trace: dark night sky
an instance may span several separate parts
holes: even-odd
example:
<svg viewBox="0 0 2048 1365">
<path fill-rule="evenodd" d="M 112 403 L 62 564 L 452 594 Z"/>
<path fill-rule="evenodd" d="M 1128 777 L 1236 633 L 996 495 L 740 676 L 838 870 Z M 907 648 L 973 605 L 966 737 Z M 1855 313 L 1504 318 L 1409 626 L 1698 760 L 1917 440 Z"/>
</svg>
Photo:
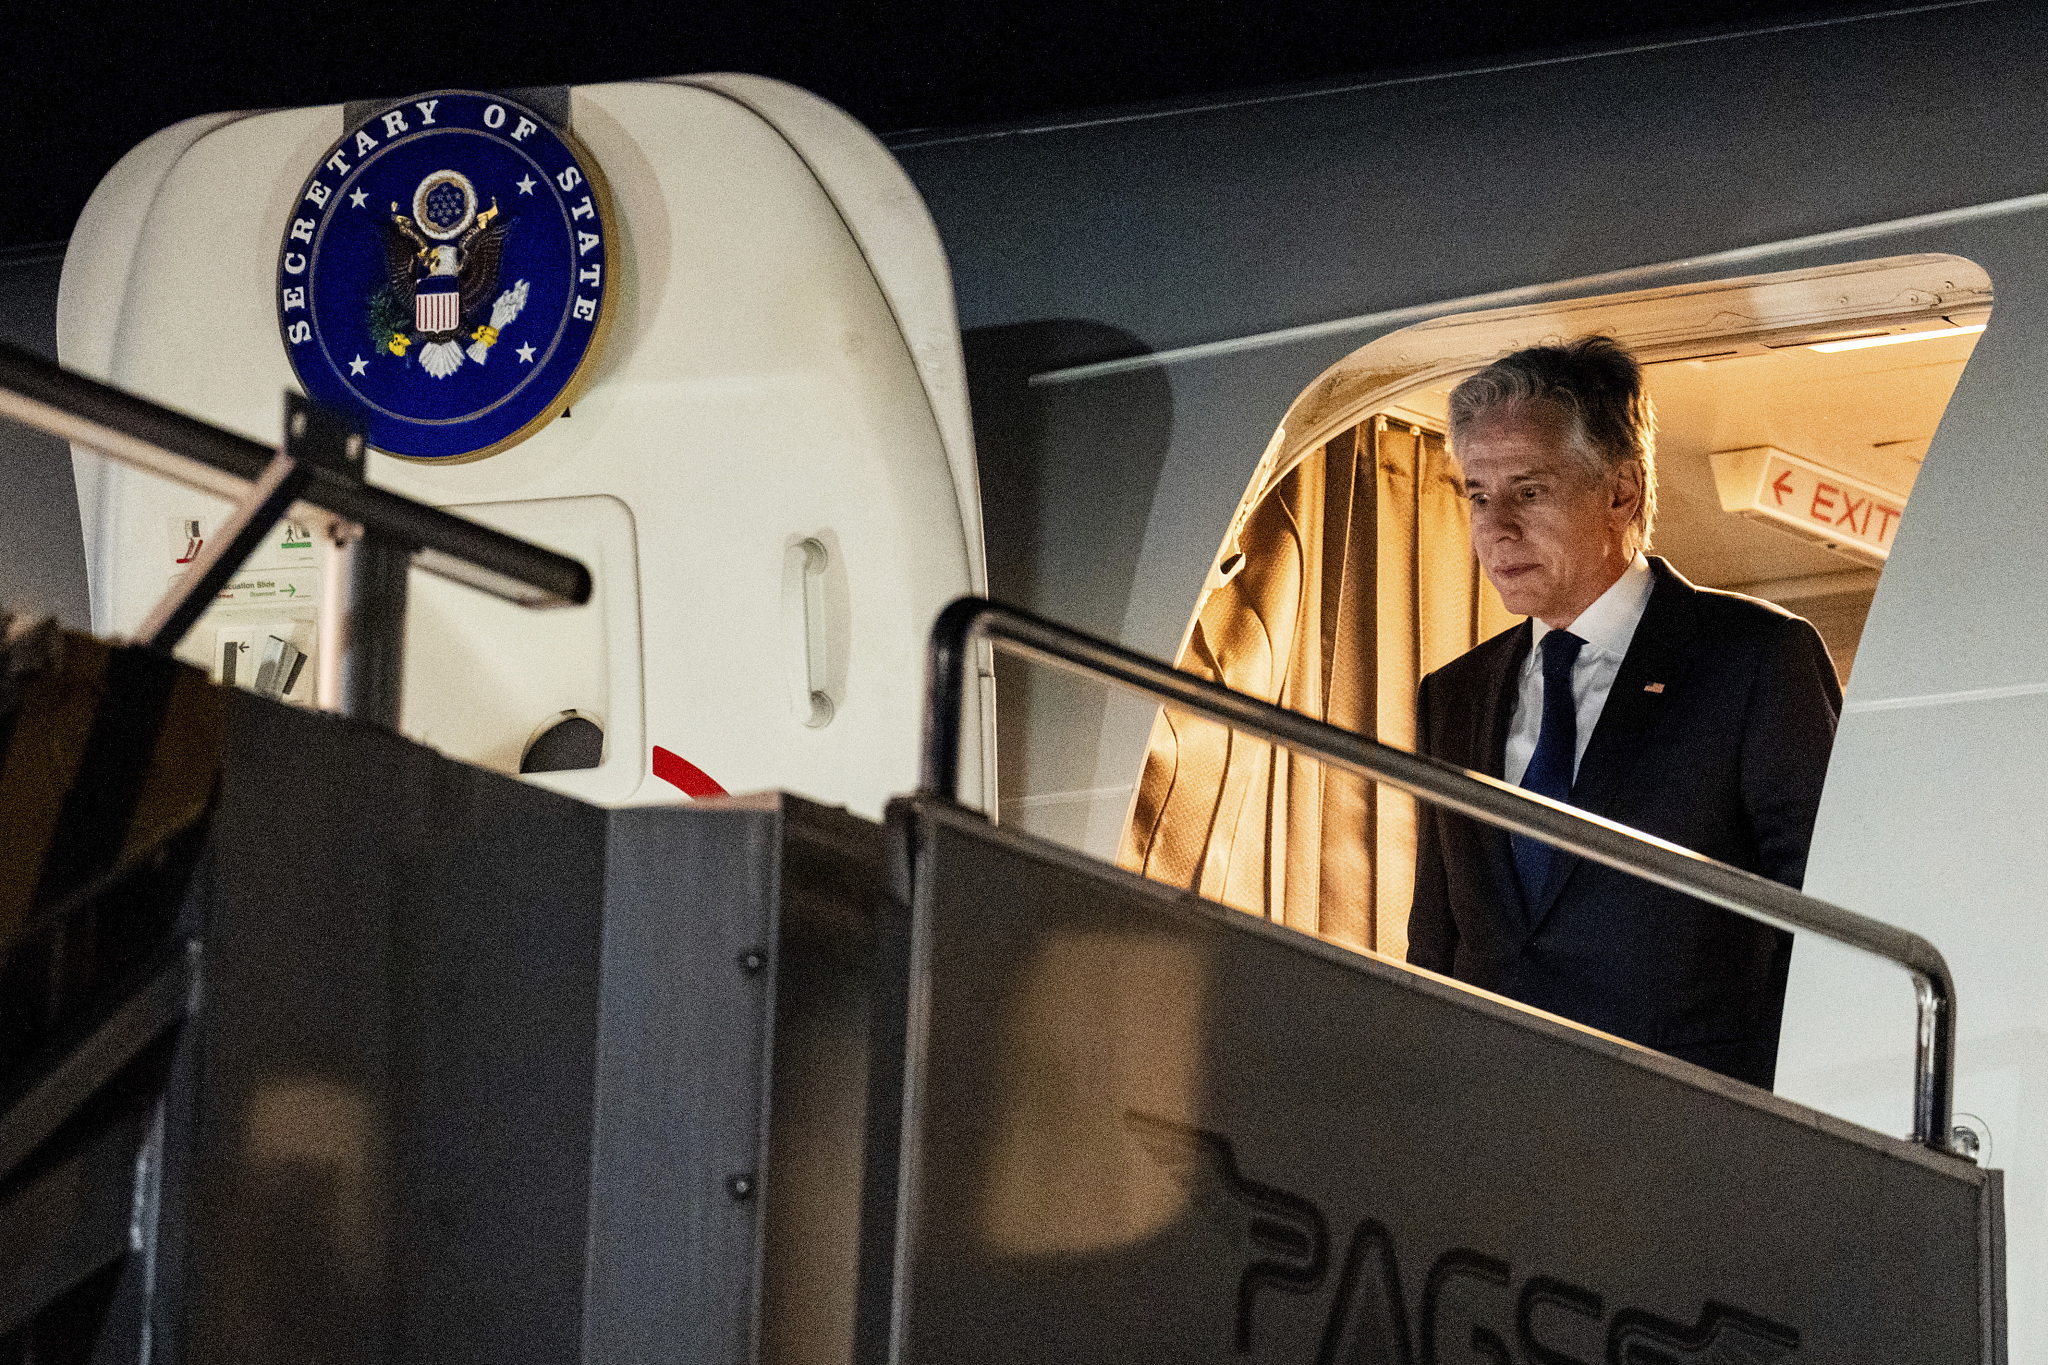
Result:
<svg viewBox="0 0 2048 1365">
<path fill-rule="evenodd" d="M 547 4 L 533 0 L 253 6 L 195 1 L 89 5 L 21 1 L 0 30 L 0 71 L 6 71 L 6 135 L 0 138 L 0 250 L 63 239 L 93 186 L 124 151 L 161 126 L 205 112 L 393 96 L 431 87 L 509 88 L 736 69 L 778 77 L 825 95 L 883 134 L 916 127 L 1011 121 L 1135 101 L 1169 99 L 1420 66 L 1458 65 L 1546 49 L 1593 46 L 1889 7 L 1790 0 L 1445 0 L 1436 4 L 1317 0 L 1036 0 L 944 6 L 780 3 L 740 6 L 629 3 Z"/>
</svg>

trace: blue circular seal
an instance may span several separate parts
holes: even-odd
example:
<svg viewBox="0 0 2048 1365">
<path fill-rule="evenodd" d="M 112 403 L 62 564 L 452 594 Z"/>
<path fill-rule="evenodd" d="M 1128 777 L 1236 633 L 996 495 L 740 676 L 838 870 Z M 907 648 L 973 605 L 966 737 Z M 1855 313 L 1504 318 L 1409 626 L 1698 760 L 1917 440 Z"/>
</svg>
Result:
<svg viewBox="0 0 2048 1365">
<path fill-rule="evenodd" d="M 308 395 L 355 417 L 377 450 L 405 458 L 442 462 L 480 458 L 515 444 L 565 410 L 588 380 L 608 323 L 610 205 L 602 176 L 585 151 L 536 113 L 498 95 L 442 90 L 395 103 L 340 138 L 306 181 L 282 244 L 278 272 L 280 329 L 293 366 Z"/>
</svg>

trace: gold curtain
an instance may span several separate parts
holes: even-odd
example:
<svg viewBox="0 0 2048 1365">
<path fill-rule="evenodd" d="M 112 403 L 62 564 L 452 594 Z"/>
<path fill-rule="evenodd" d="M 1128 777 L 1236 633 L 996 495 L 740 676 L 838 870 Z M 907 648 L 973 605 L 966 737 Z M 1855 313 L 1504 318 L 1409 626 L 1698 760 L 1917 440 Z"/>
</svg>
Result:
<svg viewBox="0 0 2048 1365">
<path fill-rule="evenodd" d="M 1203 599 L 1177 667 L 1260 698 L 1408 749 L 1414 747 L 1414 696 L 1419 677 L 1514 622 L 1474 565 L 1460 483 L 1440 434 L 1376 416 L 1308 453 L 1243 516 Z M 1348 946 L 1404 953 L 1414 857 L 1415 817 L 1410 799 L 1205 721 L 1160 711 L 1118 857 L 1125 867 Z"/>
</svg>

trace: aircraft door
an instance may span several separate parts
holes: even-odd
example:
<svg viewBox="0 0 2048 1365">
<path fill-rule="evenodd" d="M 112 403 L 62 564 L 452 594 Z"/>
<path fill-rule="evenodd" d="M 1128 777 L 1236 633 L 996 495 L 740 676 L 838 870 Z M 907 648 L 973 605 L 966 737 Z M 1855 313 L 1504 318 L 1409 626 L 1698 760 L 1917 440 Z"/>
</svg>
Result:
<svg viewBox="0 0 2048 1365">
<path fill-rule="evenodd" d="M 948 272 L 929 216 L 886 150 L 847 116 L 797 89 L 750 77 L 713 77 L 526 93 L 534 120 L 556 123 L 608 185 L 611 208 L 605 321 L 588 372 L 510 446 L 455 459 L 371 458 L 371 481 L 583 557 L 600 579 L 591 605 L 545 613 L 493 609 L 414 574 L 402 729 L 456 757 L 504 771 L 557 768 L 536 780 L 602 803 L 649 803 L 766 787 L 785 787 L 871 814 L 915 782 L 924 629 L 948 599 L 984 589 L 979 499 Z M 318 171 L 329 152 L 361 176 L 416 102 L 271 112 L 168 129 L 111 172 L 83 216 L 66 262 L 58 336 L 65 363 L 274 444 L 281 390 L 297 386 L 272 280 L 297 196 L 319 184 L 324 212 L 368 212 Z M 97 631 L 130 631 L 179 572 L 177 552 L 219 520 L 224 507 L 81 454 L 80 483 Z M 187 640 L 186 656 L 241 685 L 302 673 L 283 700 L 309 704 L 315 562 L 283 544 L 258 559 L 261 601 L 222 603 Z M 508 283 L 494 318 L 440 389 L 529 363 Z M 394 370 L 425 356 L 429 311 L 386 308 L 383 348 L 358 346 L 347 362 Z M 510 179 L 475 190 L 506 212 L 536 212 Z M 472 102 L 501 99 L 444 91 L 440 115 Z M 569 722 L 578 743 L 541 742 Z"/>
</svg>

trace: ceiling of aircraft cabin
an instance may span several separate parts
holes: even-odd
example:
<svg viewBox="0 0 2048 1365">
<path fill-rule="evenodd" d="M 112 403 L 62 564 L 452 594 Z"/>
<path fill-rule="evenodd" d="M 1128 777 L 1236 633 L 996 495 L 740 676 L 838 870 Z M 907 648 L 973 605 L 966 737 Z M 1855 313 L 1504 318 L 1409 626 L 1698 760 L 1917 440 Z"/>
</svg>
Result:
<svg viewBox="0 0 2048 1365">
<path fill-rule="evenodd" d="M 1711 452 L 1769 445 L 1906 497 L 1977 337 L 1970 335 L 1830 354 L 1799 347 L 1718 361 L 1677 361 L 1648 367 L 1659 419 L 1659 508 L 1656 547 L 1696 581 L 1715 586 L 1759 585 L 1778 580 L 1857 570 L 1857 563 L 1794 535 L 1722 510 L 1709 461 Z"/>
<path fill-rule="evenodd" d="M 813 89 L 882 133 L 919 127 L 1028 120 L 1137 101 L 1169 100 L 1420 67 L 1460 67 L 1514 56 L 1626 44 L 1890 9 L 1886 0 L 1589 0 L 1562 6 L 1550 0 L 1210 0 L 1199 7 L 1162 0 L 1106 5 L 1094 0 L 1008 0 L 987 6 L 931 3 L 684 6 L 653 0 L 566 7 L 541 0 L 499 0 L 438 26 L 431 9 L 379 0 L 347 5 L 282 7 L 237 0 L 13 4 L 0 28 L 0 103 L 8 131 L 0 143 L 0 251 L 64 239 L 93 187 L 122 154 L 156 130 L 188 117 L 219 111 L 341 102 L 444 87 L 495 89 L 622 80 L 688 72 L 745 70 Z"/>
</svg>

